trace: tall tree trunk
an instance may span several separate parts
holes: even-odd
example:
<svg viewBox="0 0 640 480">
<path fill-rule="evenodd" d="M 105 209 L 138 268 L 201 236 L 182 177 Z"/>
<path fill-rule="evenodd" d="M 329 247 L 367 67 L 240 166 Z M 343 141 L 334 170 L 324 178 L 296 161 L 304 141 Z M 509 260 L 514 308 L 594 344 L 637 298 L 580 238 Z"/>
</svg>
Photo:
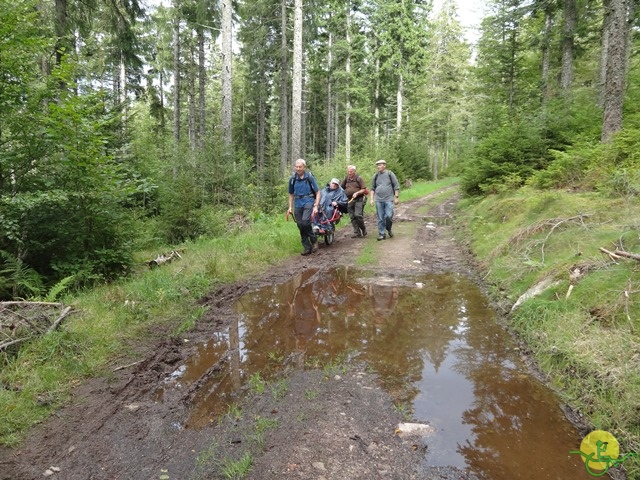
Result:
<svg viewBox="0 0 640 480">
<path fill-rule="evenodd" d="M 68 32 L 68 23 L 67 0 L 55 0 L 55 30 L 56 38 L 55 49 L 56 65 L 60 65 L 63 57 L 69 51 L 69 45 L 67 36 Z"/>
<path fill-rule="evenodd" d="M 432 163 L 432 175 L 434 180 L 438 180 L 438 166 L 440 151 L 440 146 L 439 142 L 436 141 L 434 145 Z"/>
<path fill-rule="evenodd" d="M 307 139 L 306 130 L 307 110 L 306 85 L 304 75 L 302 75 L 301 86 L 301 104 L 300 127 L 300 151 L 303 158 L 307 149 L 306 141 Z M 304 58 L 303 54 L 303 71 L 305 71 Z"/>
<path fill-rule="evenodd" d="M 195 53 L 192 45 L 191 48 L 189 58 L 189 67 L 187 68 L 188 80 L 188 116 L 189 138 L 190 150 L 195 151 L 197 147 L 197 133 L 196 128 L 197 123 L 196 116 L 197 107 L 196 94 L 196 77 L 197 71 L 195 63 Z"/>
<path fill-rule="evenodd" d="M 302 15 L 303 11 L 302 0 L 294 0 L 294 26 L 293 49 L 293 69 L 292 92 L 292 124 L 291 122 L 292 138 L 291 151 L 292 157 L 291 161 L 292 165 L 301 156 L 301 131 L 302 87 Z"/>
<path fill-rule="evenodd" d="M 111 83 L 111 87 L 113 102 L 117 105 L 120 100 L 120 88 L 119 84 L 120 80 L 119 66 L 113 65 L 112 68 Z"/>
<path fill-rule="evenodd" d="M 125 110 L 126 115 L 126 98 L 127 94 L 126 93 L 127 85 L 126 64 L 124 54 L 124 52 L 121 52 L 120 57 L 119 71 L 120 79 L 119 85 L 120 89 L 120 103 Z"/>
<path fill-rule="evenodd" d="M 374 133 L 375 143 L 377 147 L 379 143 L 380 131 L 380 86 L 380 59 L 376 56 L 375 67 L 375 78 L 374 101 L 374 119 L 375 123 L 374 128 Z"/>
<path fill-rule="evenodd" d="M 338 95 L 334 95 L 333 98 L 334 99 L 333 106 L 333 131 L 332 154 L 332 158 L 335 157 L 338 148 L 339 142 L 339 124 L 340 126 L 339 117 L 339 100 Z"/>
<path fill-rule="evenodd" d="M 449 161 L 451 148 L 449 131 L 448 131 L 446 132 L 445 133 L 445 148 L 443 162 L 443 168 L 445 171 L 448 170 L 449 166 Z"/>
<path fill-rule="evenodd" d="M 198 103 L 199 107 L 198 122 L 198 148 L 203 151 L 206 135 L 206 102 L 205 98 L 206 80 L 206 69 L 205 46 L 205 37 L 203 27 L 198 27 L 197 32 L 198 54 Z"/>
<path fill-rule="evenodd" d="M 258 101 L 258 112 L 256 126 L 256 155 L 257 177 L 259 183 L 265 178 L 265 156 L 266 136 L 265 134 L 266 130 L 265 126 L 266 120 L 266 108 L 264 94 L 263 95 L 264 85 L 260 85 L 260 91 Z"/>
<path fill-rule="evenodd" d="M 160 131 L 164 134 L 166 125 L 165 120 L 165 114 L 164 91 L 164 75 L 163 70 L 161 67 L 159 70 L 159 88 L 160 110 Z"/>
<path fill-rule="evenodd" d="M 515 106 L 516 75 L 516 63 L 517 41 L 517 33 L 515 28 L 512 28 L 510 32 L 510 46 L 511 48 L 510 53 L 509 76 L 508 82 L 509 82 L 508 104 L 510 113 L 513 113 Z"/>
<path fill-rule="evenodd" d="M 222 0 L 222 34 L 221 38 L 222 60 L 222 74 L 221 78 L 222 88 L 222 118 L 223 142 L 227 159 L 231 159 L 233 154 L 232 109 L 232 58 L 233 54 L 232 47 L 232 10 L 233 8 L 231 0 Z"/>
<path fill-rule="evenodd" d="M 565 91 L 570 88 L 573 81 L 573 67 L 574 45 L 574 39 L 576 24 L 576 0 L 564 0 L 564 18 L 563 27 L 562 50 L 561 87 Z"/>
<path fill-rule="evenodd" d="M 325 158 L 328 162 L 333 156 L 333 118 L 332 114 L 333 110 L 332 105 L 332 94 L 333 96 L 332 87 L 333 79 L 331 74 L 333 61 L 333 33 L 329 32 L 328 36 L 327 55 L 327 67 L 328 71 L 327 86 L 327 97 L 326 120 L 326 149 Z"/>
<path fill-rule="evenodd" d="M 399 74 L 398 79 L 396 96 L 397 98 L 396 125 L 396 135 L 399 136 L 401 131 L 402 121 L 403 97 L 403 78 L 402 74 Z"/>
<path fill-rule="evenodd" d="M 287 0 L 281 0 L 281 68 L 280 91 L 280 170 L 282 175 L 286 175 L 289 170 L 289 127 L 290 123 L 289 104 L 289 52 L 286 32 L 287 30 Z"/>
<path fill-rule="evenodd" d="M 174 92 L 173 106 L 174 108 L 173 116 L 174 136 L 174 140 L 177 148 L 181 138 L 180 132 L 181 102 L 181 76 L 180 59 L 181 51 L 180 28 L 180 0 L 173 0 L 174 11 L 173 40 L 173 56 Z"/>
<path fill-rule="evenodd" d="M 604 97 L 604 107 L 601 141 L 608 142 L 622 127 L 622 112 L 624 96 L 626 73 L 626 65 L 628 42 L 628 31 L 627 16 L 628 6 L 626 0 L 604 0 L 605 16 L 604 25 L 608 27 L 603 33 L 603 37 L 606 41 L 607 47 L 605 68 Z"/>
<path fill-rule="evenodd" d="M 71 47 L 68 36 L 68 21 L 67 0 L 55 0 L 55 32 L 56 36 L 55 47 L 55 57 L 57 66 L 61 65 L 64 55 L 68 54 Z M 64 90 L 67 86 L 65 81 L 59 80 L 58 86 L 60 90 Z"/>
<path fill-rule="evenodd" d="M 550 96 L 549 76 L 550 64 L 550 48 L 552 24 L 552 12 L 548 3 L 545 9 L 545 19 L 544 36 L 542 46 L 542 90 L 541 95 L 543 104 L 546 104 Z"/>
<path fill-rule="evenodd" d="M 346 165 L 351 164 L 351 100 L 349 91 L 349 87 L 351 78 L 351 36 L 350 32 L 351 26 L 351 22 L 350 11 L 347 12 L 346 38 L 347 48 L 345 68 L 346 76 L 346 94 L 345 117 L 345 155 Z"/>
</svg>

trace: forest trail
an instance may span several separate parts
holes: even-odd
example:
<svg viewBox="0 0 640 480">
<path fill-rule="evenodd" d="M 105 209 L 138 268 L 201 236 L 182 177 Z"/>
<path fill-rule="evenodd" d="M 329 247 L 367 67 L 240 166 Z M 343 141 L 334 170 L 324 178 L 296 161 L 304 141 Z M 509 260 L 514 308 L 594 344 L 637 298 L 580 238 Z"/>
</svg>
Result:
<svg viewBox="0 0 640 480">
<path fill-rule="evenodd" d="M 116 370 L 116 364 L 105 377 L 89 380 L 75 389 L 71 403 L 31 432 L 26 442 L 20 448 L 0 450 L 0 480 L 24 480 L 49 478 L 70 480 L 91 479 L 165 479 L 178 480 L 223 478 L 231 459 L 238 459 L 243 448 L 248 448 L 250 439 L 260 444 L 260 452 L 252 454 L 252 470 L 243 478 L 394 479 L 433 478 L 446 479 L 475 478 L 472 474 L 452 467 L 418 473 L 424 451 L 414 437 L 402 438 L 395 431 L 398 424 L 406 419 L 394 406 L 393 398 L 378 385 L 376 377 L 364 364 L 347 364 L 339 375 L 327 377 L 321 368 L 286 371 L 287 395 L 249 395 L 246 385 L 237 399 L 241 415 L 224 414 L 201 429 L 186 427 L 192 404 L 208 377 L 228 367 L 229 352 L 200 378 L 180 388 L 165 388 L 172 375 L 198 355 L 197 345 L 218 332 L 225 332 L 237 317 L 234 304 L 241 295 L 253 289 L 286 282 L 301 271 L 352 267 L 359 252 L 366 244 L 375 249 L 376 265 L 366 268 L 397 276 L 406 274 L 457 272 L 475 278 L 471 259 L 464 248 L 455 243 L 450 219 L 456 200 L 451 197 L 425 213 L 419 213 L 438 193 L 399 204 L 396 209 L 394 238 L 376 242 L 376 228 L 371 205 L 366 206 L 368 237 L 352 240 L 349 224 L 337 231 L 333 245 L 321 244 L 318 252 L 308 257 L 294 256 L 272 269 L 267 276 L 219 288 L 201 300 L 209 309 L 195 329 L 182 336 L 136 347 L 144 352 L 143 361 L 128 368 Z M 269 429 L 262 437 L 255 430 L 259 419 L 270 419 L 277 427 Z M 313 401 L 309 401 L 309 391 L 314 391 Z"/>
</svg>

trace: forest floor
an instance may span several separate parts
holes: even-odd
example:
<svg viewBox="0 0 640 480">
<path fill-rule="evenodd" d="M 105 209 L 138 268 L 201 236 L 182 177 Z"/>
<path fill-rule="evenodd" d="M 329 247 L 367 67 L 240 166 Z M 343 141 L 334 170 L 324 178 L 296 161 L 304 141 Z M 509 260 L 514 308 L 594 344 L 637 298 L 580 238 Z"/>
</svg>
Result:
<svg viewBox="0 0 640 480">
<path fill-rule="evenodd" d="M 209 308 L 194 330 L 175 338 L 162 331 L 150 332 L 150 343 L 135 346 L 144 360 L 128 368 L 112 369 L 110 375 L 89 380 L 75 388 L 71 402 L 46 422 L 34 428 L 26 440 L 17 448 L 0 450 L 0 480 L 25 480 L 47 478 L 71 480 L 90 479 L 164 479 L 179 480 L 229 478 L 267 479 L 298 478 L 323 480 L 366 479 L 474 479 L 474 474 L 452 467 L 428 467 L 423 462 L 425 446 L 420 438 L 399 435 L 396 430 L 399 423 L 407 421 L 365 365 L 350 364 L 338 375 L 328 377 L 322 369 L 290 369 L 286 374 L 288 389 L 283 397 L 247 394 L 240 403 L 242 415 L 222 415 L 218 421 L 199 429 L 184 427 L 195 389 L 166 389 L 160 402 L 155 393 L 175 370 L 194 354 L 195 345 L 216 331 L 224 331 L 235 315 L 234 303 L 239 296 L 257 287 L 285 282 L 302 269 L 311 268 L 326 269 L 353 264 L 363 246 L 372 241 L 376 250 L 376 264 L 366 268 L 396 275 L 456 272 L 467 276 L 480 285 L 468 248 L 455 242 L 452 222 L 442 222 L 436 227 L 425 222 L 426 218 L 449 218 L 457 199 L 451 197 L 430 208 L 437 193 L 423 198 L 399 203 L 394 220 L 398 226 L 395 237 L 376 243 L 376 228 L 371 206 L 366 206 L 369 235 L 361 239 L 351 239 L 351 226 L 337 230 L 333 245 L 321 244 L 318 252 L 308 257 L 296 256 L 273 268 L 268 276 L 218 288 L 201 301 Z M 233 471 L 251 450 L 252 469 L 244 477 Z M 277 427 L 266 430 L 262 439 L 256 433 L 256 422 L 258 418 L 271 419 Z M 415 222 L 415 235 L 402 235 L 401 222 Z M 311 389 L 316 393 L 312 402 L 304 397 Z M 252 437 L 261 448 L 248 449 Z"/>
</svg>

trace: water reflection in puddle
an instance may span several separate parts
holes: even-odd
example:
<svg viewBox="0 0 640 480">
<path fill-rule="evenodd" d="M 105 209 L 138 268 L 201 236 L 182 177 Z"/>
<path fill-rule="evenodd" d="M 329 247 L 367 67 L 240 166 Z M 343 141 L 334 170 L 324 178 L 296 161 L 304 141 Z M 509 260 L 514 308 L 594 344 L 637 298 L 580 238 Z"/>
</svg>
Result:
<svg viewBox="0 0 640 480">
<path fill-rule="evenodd" d="M 425 463 L 430 466 L 450 465 L 470 469 L 485 478 L 534 478 L 565 479 L 590 478 L 579 457 L 568 453 L 580 445 L 580 438 L 563 416 L 552 393 L 528 375 L 505 332 L 495 324 L 495 316 L 479 289 L 465 277 L 454 274 L 425 275 L 411 278 L 386 276 L 372 277 L 365 272 L 342 268 L 331 271 L 305 270 L 285 284 L 260 288 L 241 297 L 235 306 L 240 318 L 225 334 L 218 334 L 199 347 L 198 354 L 166 380 L 168 386 L 194 389 L 193 408 L 187 427 L 199 427 L 211 421 L 235 402 L 251 377 L 258 374 L 265 380 L 285 364 L 322 366 L 336 358 L 347 355 L 366 362 L 379 374 L 383 386 L 397 402 L 413 407 L 415 420 L 431 424 L 436 431 L 426 441 L 428 448 Z"/>
</svg>

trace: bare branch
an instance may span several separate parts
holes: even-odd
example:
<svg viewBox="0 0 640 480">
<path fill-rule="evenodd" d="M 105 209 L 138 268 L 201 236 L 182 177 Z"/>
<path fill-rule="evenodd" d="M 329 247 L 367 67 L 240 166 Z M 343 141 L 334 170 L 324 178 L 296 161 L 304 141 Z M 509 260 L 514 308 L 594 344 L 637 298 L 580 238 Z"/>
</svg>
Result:
<svg viewBox="0 0 640 480">
<path fill-rule="evenodd" d="M 50 326 L 46 333 L 50 333 L 55 330 L 62 321 L 71 311 L 71 307 L 67 306 L 61 313 L 57 320 Z"/>
<path fill-rule="evenodd" d="M 0 343 L 0 351 L 4 350 L 10 346 L 16 344 L 21 343 L 30 339 L 32 337 L 25 337 L 14 340 L 8 342 Z"/>
</svg>

